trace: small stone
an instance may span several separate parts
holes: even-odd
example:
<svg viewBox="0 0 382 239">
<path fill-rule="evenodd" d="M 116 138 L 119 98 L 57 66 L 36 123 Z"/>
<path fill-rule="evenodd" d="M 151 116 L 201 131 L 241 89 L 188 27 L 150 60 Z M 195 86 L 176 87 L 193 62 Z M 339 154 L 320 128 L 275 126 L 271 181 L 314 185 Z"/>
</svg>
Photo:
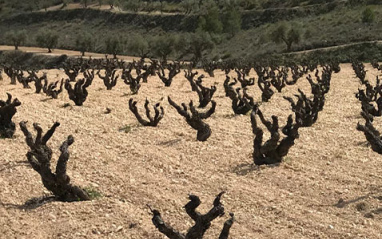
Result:
<svg viewBox="0 0 382 239">
<path fill-rule="evenodd" d="M 329 225 L 328 228 L 330 229 L 334 229 L 334 226 L 333 225 Z"/>
<path fill-rule="evenodd" d="M 360 202 L 362 203 L 358 203 L 356 206 L 357 211 L 366 211 L 368 209 L 368 205 L 364 202 Z"/>
<path fill-rule="evenodd" d="M 130 223 L 129 228 L 131 229 L 136 227 L 137 225 L 137 223 Z"/>
<path fill-rule="evenodd" d="M 116 228 L 116 232 L 119 232 L 123 230 L 123 227 L 122 226 L 119 226 Z"/>
<path fill-rule="evenodd" d="M 370 213 L 366 213 L 364 216 L 364 217 L 369 218 L 374 218 L 374 217 L 373 213 L 369 212 Z"/>
<path fill-rule="evenodd" d="M 98 187 L 100 186 L 96 183 L 92 182 L 89 184 L 93 187 L 99 188 Z"/>
<path fill-rule="evenodd" d="M 56 217 L 54 214 L 50 213 L 49 216 L 53 221 L 54 219 L 55 221 Z"/>
</svg>

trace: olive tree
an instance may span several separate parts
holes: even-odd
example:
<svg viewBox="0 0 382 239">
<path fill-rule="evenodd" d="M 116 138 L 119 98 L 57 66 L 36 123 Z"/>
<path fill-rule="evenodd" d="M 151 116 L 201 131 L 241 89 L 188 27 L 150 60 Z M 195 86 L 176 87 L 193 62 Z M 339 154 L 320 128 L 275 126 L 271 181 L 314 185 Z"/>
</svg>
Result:
<svg viewBox="0 0 382 239">
<path fill-rule="evenodd" d="M 123 7 L 125 10 L 129 10 L 134 12 L 138 12 L 140 9 L 141 5 L 142 5 L 140 0 L 128 0 L 124 3 Z"/>
<path fill-rule="evenodd" d="M 137 34 L 138 35 L 135 35 L 129 39 L 127 48 L 129 52 L 130 53 L 134 55 L 138 56 L 142 58 L 146 58 L 150 51 L 150 44 L 149 40 L 141 35 Z"/>
<path fill-rule="evenodd" d="M 114 36 L 114 37 L 107 38 L 105 42 L 106 50 L 107 54 L 112 54 L 114 58 L 117 58 L 117 54 L 118 54 L 122 53 L 123 49 L 124 42 L 123 41 L 121 38 L 118 38 Z"/>
<path fill-rule="evenodd" d="M 76 41 L 75 46 L 76 44 L 76 49 L 81 52 L 82 56 L 85 56 L 85 52 L 89 52 L 89 51 L 93 50 L 93 43 L 92 36 L 88 33 L 85 33 L 78 35 Z"/>
<path fill-rule="evenodd" d="M 203 58 L 203 55 L 213 49 L 215 45 L 209 33 L 203 32 L 196 32 L 198 33 L 193 33 L 189 35 L 187 44 L 185 49 L 187 53 L 192 55 L 192 61 L 193 61 L 195 65 Z"/>
<path fill-rule="evenodd" d="M 231 37 L 232 37 L 241 30 L 241 21 L 242 23 L 240 11 L 236 8 L 238 7 L 228 5 L 225 10 L 223 16 L 223 20 L 224 32 L 228 33 Z"/>
<path fill-rule="evenodd" d="M 81 5 L 85 8 L 87 8 L 90 1 L 88 0 L 81 0 Z"/>
<path fill-rule="evenodd" d="M 58 42 L 58 36 L 55 32 L 48 30 L 44 30 L 46 31 L 41 31 L 37 34 L 36 41 L 37 45 L 42 48 L 46 48 L 48 49 L 48 53 L 51 53 L 53 49 L 57 46 Z"/>
<path fill-rule="evenodd" d="M 288 26 L 284 24 L 282 24 L 278 26 L 271 32 L 270 36 L 272 40 L 273 41 L 278 44 L 281 43 L 285 43 L 287 48 L 288 53 L 291 49 L 293 44 L 297 44 L 300 42 L 301 38 L 301 33 L 298 28 L 297 28 L 293 26 Z"/>
<path fill-rule="evenodd" d="M 164 35 L 160 36 L 158 36 L 153 38 L 152 45 L 153 54 L 164 62 L 166 62 L 169 55 L 173 53 L 174 49 L 175 39 L 175 37 L 171 35 L 170 36 Z"/>
<path fill-rule="evenodd" d="M 215 33 L 220 34 L 223 30 L 223 23 L 221 22 L 219 9 L 217 5 L 214 1 L 206 1 L 203 5 L 203 9 L 207 10 L 206 11 L 205 14 L 200 15 L 198 19 L 198 31 L 203 31 L 211 33 Z"/>
<path fill-rule="evenodd" d="M 8 44 L 12 44 L 15 48 L 15 50 L 18 50 L 19 46 L 23 44 L 27 38 L 26 35 L 25 31 L 11 31 L 6 33 L 5 38 Z"/>
</svg>

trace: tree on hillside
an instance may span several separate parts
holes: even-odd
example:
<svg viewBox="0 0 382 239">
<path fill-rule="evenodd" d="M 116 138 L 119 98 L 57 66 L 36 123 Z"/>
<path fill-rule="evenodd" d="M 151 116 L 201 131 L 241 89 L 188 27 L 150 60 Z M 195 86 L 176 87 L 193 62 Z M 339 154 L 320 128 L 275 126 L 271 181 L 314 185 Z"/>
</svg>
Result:
<svg viewBox="0 0 382 239">
<path fill-rule="evenodd" d="M 198 27 L 197 31 L 203 31 L 211 33 L 221 33 L 223 30 L 223 25 L 220 19 L 220 14 L 219 9 L 214 1 L 209 1 L 204 4 L 203 3 L 203 8 L 207 10 L 207 12 L 199 17 L 198 22 Z"/>
<path fill-rule="evenodd" d="M 160 4 L 160 12 L 162 15 L 163 11 L 165 4 L 164 0 L 159 0 Z"/>
<path fill-rule="evenodd" d="M 63 4 L 62 8 L 68 7 L 67 6 L 70 2 L 70 0 L 62 0 L 62 4 Z"/>
<path fill-rule="evenodd" d="M 7 44 L 12 44 L 15 48 L 15 50 L 18 50 L 18 47 L 23 44 L 26 40 L 27 37 L 25 31 L 10 31 L 5 34 L 5 38 L 7 42 Z"/>
<path fill-rule="evenodd" d="M 118 5 L 118 1 L 116 0 L 108 0 L 108 4 L 110 7 L 110 9 L 114 9 L 114 7 Z"/>
<path fill-rule="evenodd" d="M 363 5 L 365 2 L 365 0 L 348 0 L 347 4 L 351 6 L 352 7 L 358 6 L 359 5 Z"/>
<path fill-rule="evenodd" d="M 293 44 L 297 44 L 299 43 L 301 38 L 301 34 L 299 30 L 295 27 L 289 26 L 291 27 L 287 27 L 284 23 L 275 28 L 271 33 L 270 36 L 272 40 L 273 41 L 278 44 L 284 42 L 286 45 L 288 53 L 291 50 Z"/>
<path fill-rule="evenodd" d="M 81 0 L 81 3 L 84 8 L 87 8 L 88 6 L 89 0 Z"/>
<path fill-rule="evenodd" d="M 250 10 L 254 9 L 258 8 L 257 9 L 261 7 L 261 2 L 257 0 L 241 0 L 239 3 L 240 6 L 245 10 Z"/>
<path fill-rule="evenodd" d="M 37 35 L 36 40 L 37 45 L 42 48 L 46 48 L 48 49 L 48 53 L 51 53 L 53 49 L 57 46 L 58 42 L 58 36 L 55 32 L 48 30 L 44 31 L 40 31 Z"/>
<path fill-rule="evenodd" d="M 47 10 L 51 5 L 52 7 L 52 3 L 50 1 L 46 0 L 36 0 L 34 3 L 36 6 L 38 10 L 43 9 L 46 11 L 47 11 Z"/>
<path fill-rule="evenodd" d="M 85 56 L 85 52 L 88 52 L 93 50 L 93 45 L 92 36 L 88 33 L 81 33 L 83 34 L 78 35 L 76 41 L 76 49 L 81 52 L 82 56 Z"/>
<path fill-rule="evenodd" d="M 175 36 L 174 51 L 176 58 L 177 61 L 181 60 L 185 57 L 184 56 L 188 54 L 188 49 L 190 42 L 190 33 L 182 33 Z"/>
<path fill-rule="evenodd" d="M 161 59 L 161 61 L 166 62 L 168 57 L 174 50 L 174 46 L 175 40 L 174 36 L 170 35 L 171 36 L 163 35 L 162 36 L 158 36 L 154 38 L 153 37 L 152 48 L 153 54 L 157 57 Z"/>
<path fill-rule="evenodd" d="M 193 55 L 193 59 L 192 57 L 193 62 L 197 63 L 202 59 L 205 52 L 209 52 L 213 49 L 215 45 L 209 33 L 196 33 L 191 36 L 189 48 L 189 52 Z"/>
<path fill-rule="evenodd" d="M 148 40 L 141 35 L 135 35 L 129 39 L 127 48 L 128 48 L 129 53 L 131 53 L 134 55 L 136 55 L 142 58 L 147 58 L 150 51 L 150 45 Z"/>
<path fill-rule="evenodd" d="M 191 61 L 193 62 L 194 66 L 204 57 L 204 54 L 209 52 L 213 49 L 215 45 L 209 33 L 203 32 L 199 32 L 195 33 L 191 33 L 187 35 L 183 35 L 179 37 L 178 42 L 175 46 L 177 51 L 181 53 L 181 49 L 183 49 L 183 53 L 178 57 L 181 58 L 186 55 L 191 55 Z"/>
<path fill-rule="evenodd" d="M 117 54 L 118 54 L 122 53 L 123 49 L 123 43 L 121 39 L 116 37 L 109 37 L 111 38 L 107 38 L 105 42 L 106 50 L 107 54 L 112 54 L 115 59 L 117 58 Z"/>
<path fill-rule="evenodd" d="M 142 5 L 140 0 L 128 0 L 124 3 L 123 8 L 126 10 L 130 10 L 134 12 L 138 12 L 141 6 Z"/>
<path fill-rule="evenodd" d="M 224 32 L 228 33 L 232 38 L 237 32 L 239 32 L 241 29 L 241 24 L 242 20 L 241 19 L 241 15 L 239 11 L 236 7 L 232 6 L 227 6 L 223 15 L 223 20 Z"/>
<path fill-rule="evenodd" d="M 368 24 L 372 23 L 373 21 L 374 23 L 375 15 L 375 14 L 373 10 L 369 7 L 367 7 L 362 13 L 362 22 Z"/>
<path fill-rule="evenodd" d="M 180 6 L 182 10 L 183 8 L 184 14 L 186 14 L 187 15 L 194 11 L 196 11 L 198 7 L 198 2 L 195 0 L 183 0 L 182 2 L 181 0 Z"/>
</svg>

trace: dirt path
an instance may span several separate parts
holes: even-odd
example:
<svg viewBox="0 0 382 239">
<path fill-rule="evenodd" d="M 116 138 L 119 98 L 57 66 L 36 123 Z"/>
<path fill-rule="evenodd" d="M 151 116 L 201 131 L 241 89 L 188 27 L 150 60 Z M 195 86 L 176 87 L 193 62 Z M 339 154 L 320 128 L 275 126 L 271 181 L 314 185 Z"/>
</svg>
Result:
<svg viewBox="0 0 382 239">
<path fill-rule="evenodd" d="M 18 49 L 25 52 L 29 52 L 39 54 L 50 56 L 59 56 L 63 54 L 70 56 L 76 57 L 80 57 L 81 55 L 82 54 L 78 51 L 74 51 L 61 49 L 53 49 L 53 53 L 48 53 L 46 48 L 30 47 L 26 47 L 22 46 Z M 90 53 L 86 52 L 84 57 L 86 58 L 90 57 L 95 58 L 104 58 L 106 54 L 96 53 Z M 139 60 L 139 57 L 135 57 L 122 55 L 117 55 L 118 58 L 127 61 Z M 10 50 L 14 50 L 13 46 L 0 45 L 0 51 Z M 111 56 L 109 55 L 109 57 L 113 57 Z"/>
<path fill-rule="evenodd" d="M 111 11 L 110 12 L 123 14 L 124 13 L 129 13 L 141 15 L 160 15 L 164 16 L 169 15 L 184 15 L 184 13 L 178 12 L 173 13 L 169 12 L 162 12 L 158 11 L 146 12 L 140 11 L 136 12 L 130 11 L 125 11 L 118 7 L 119 6 L 114 6 L 112 10 L 109 5 L 105 5 L 93 4 L 89 4 L 87 8 L 92 9 L 107 11 Z M 46 10 L 48 11 L 67 10 L 77 9 L 81 9 L 84 7 L 79 3 L 66 4 L 68 5 L 65 7 L 63 7 L 63 4 L 61 4 L 47 8 Z M 45 11 L 45 9 L 41 9 L 40 11 Z"/>
<path fill-rule="evenodd" d="M 382 42 L 381 40 L 378 40 L 374 41 L 367 41 L 352 43 L 340 45 L 328 47 L 317 48 L 309 50 L 299 51 L 291 52 L 286 54 L 298 54 L 309 53 L 311 52 L 324 50 L 327 51 L 334 49 L 343 48 L 345 47 L 359 45 L 367 43 L 371 43 L 382 44 Z"/>
<path fill-rule="evenodd" d="M 69 56 L 79 57 L 81 56 L 80 52 L 76 51 L 67 50 L 61 49 L 54 49 L 52 53 L 47 53 L 47 50 L 43 48 L 33 47 L 25 47 L 21 46 L 23 47 L 19 47 L 19 50 L 27 52 L 31 52 L 34 53 L 54 56 L 59 55 L 65 54 Z M 352 46 L 359 45 L 367 43 L 371 43 L 382 44 L 382 40 L 377 40 L 379 41 L 368 41 L 339 45 L 335 46 L 318 48 L 309 50 L 300 51 L 285 53 L 283 54 L 303 54 L 312 52 L 325 50 L 325 51 Z M 126 61 L 130 62 L 134 60 L 139 60 L 139 57 L 135 57 L 122 55 L 118 55 L 117 57 Z M 104 58 L 106 54 L 96 53 L 86 53 L 85 58 L 89 57 L 96 58 Z M 14 50 L 13 46 L 0 45 L 0 51 L 5 50 Z"/>
</svg>

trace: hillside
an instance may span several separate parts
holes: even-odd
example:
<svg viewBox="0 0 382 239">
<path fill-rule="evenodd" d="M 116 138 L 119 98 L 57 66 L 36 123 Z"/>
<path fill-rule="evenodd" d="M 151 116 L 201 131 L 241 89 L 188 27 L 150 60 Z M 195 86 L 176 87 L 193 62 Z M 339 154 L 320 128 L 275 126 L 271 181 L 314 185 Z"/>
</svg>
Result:
<svg viewBox="0 0 382 239">
<path fill-rule="evenodd" d="M 216 34 L 210 34 L 216 45 L 211 52 L 205 52 L 204 57 L 208 59 L 249 58 L 260 55 L 278 54 L 285 51 L 285 45 L 272 43 L 269 33 L 282 23 L 298 28 L 301 34 L 301 39 L 299 43 L 293 45 L 292 50 L 296 51 L 368 41 L 382 40 L 382 5 L 363 5 L 349 6 L 346 1 L 333 1 L 328 3 L 316 4 L 301 3 L 301 6 L 292 7 L 287 4 L 283 5 L 262 4 L 263 7 L 271 6 L 273 8 L 264 8 L 260 7 L 248 10 L 241 10 L 241 31 L 237 32 L 233 37 L 226 33 Z M 31 47 L 36 45 L 36 36 L 41 32 L 47 30 L 54 31 L 59 35 L 58 48 L 76 50 L 76 37 L 83 32 L 87 32 L 93 37 L 94 51 L 102 53 L 106 51 L 105 46 L 106 39 L 112 36 L 116 36 L 120 39 L 130 41 L 134 35 L 140 35 L 147 39 L 154 38 L 161 35 L 177 37 L 197 31 L 199 15 L 194 13 L 186 14 L 180 12 L 157 14 L 143 12 L 123 11 L 111 11 L 105 8 L 90 7 L 86 9 L 78 8 L 79 4 L 74 7 L 68 7 L 60 9 L 53 7 L 46 11 L 19 12 L 7 15 L 0 20 L 0 31 L 4 33 L 0 37 L 0 44 L 7 44 L 6 32 L 24 30 L 28 36 L 24 44 Z M 375 15 L 374 22 L 366 24 L 362 22 L 362 13 L 367 7 L 372 8 Z M 122 48 L 120 54 L 133 55 L 129 47 Z M 173 58 L 177 57 L 176 53 L 172 53 Z"/>
</svg>

